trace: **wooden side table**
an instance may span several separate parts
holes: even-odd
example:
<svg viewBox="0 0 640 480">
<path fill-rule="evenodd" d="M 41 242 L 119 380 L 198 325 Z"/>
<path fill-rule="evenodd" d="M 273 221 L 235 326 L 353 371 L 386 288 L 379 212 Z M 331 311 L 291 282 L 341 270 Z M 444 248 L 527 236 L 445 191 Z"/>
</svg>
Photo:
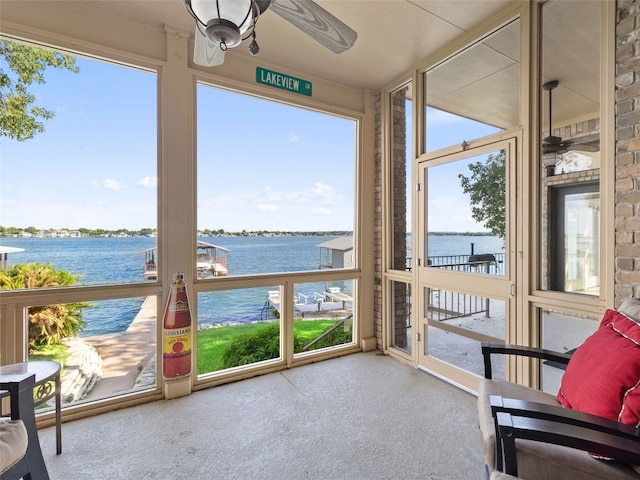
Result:
<svg viewBox="0 0 640 480">
<path fill-rule="evenodd" d="M 0 383 L 11 382 L 16 382 L 28 375 L 35 375 L 34 392 L 34 407 L 41 405 L 55 396 L 56 450 L 56 454 L 62 453 L 61 428 L 61 385 L 60 374 L 61 368 L 60 364 L 54 361 L 29 361 L 8 365 L 0 366 Z M 7 396 L 8 392 L 0 391 L 0 397 Z M 0 416 L 3 412 L 0 409 Z"/>
</svg>

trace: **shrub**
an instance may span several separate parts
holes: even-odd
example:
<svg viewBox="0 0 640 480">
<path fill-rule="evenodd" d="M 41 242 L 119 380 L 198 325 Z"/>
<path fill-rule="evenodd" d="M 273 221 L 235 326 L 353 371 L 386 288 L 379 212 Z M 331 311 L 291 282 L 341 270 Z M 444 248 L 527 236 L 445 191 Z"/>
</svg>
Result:
<svg viewBox="0 0 640 480">
<path fill-rule="evenodd" d="M 280 328 L 276 322 L 250 333 L 246 333 L 236 337 L 223 353 L 222 360 L 222 368 L 229 368 L 273 359 L 279 357 L 280 339 Z M 345 332 L 343 328 L 338 328 L 312 346 L 309 350 L 314 350 L 344 344 L 352 340 L 352 331 Z M 294 352 L 299 353 L 303 351 L 303 347 L 314 339 L 307 336 L 294 333 Z"/>
<path fill-rule="evenodd" d="M 274 323 L 253 332 L 241 335 L 234 339 L 224 353 L 222 361 L 224 368 L 229 368 L 277 358 L 280 353 L 280 329 L 279 324 Z M 294 351 L 298 352 L 302 350 L 303 341 L 294 335 Z"/>
<path fill-rule="evenodd" d="M 85 325 L 82 315 L 82 309 L 90 305 L 86 303 L 78 302 L 74 303 L 30 307 L 28 311 L 29 325 L 29 349 L 35 349 L 45 345 L 59 344 L 63 338 L 75 335 L 83 329 Z M 67 286 L 73 285 L 81 277 L 62 270 L 55 270 L 51 264 L 26 263 L 28 264 L 17 264 L 6 270 L 0 270 L 0 289 L 22 289 Z"/>
</svg>

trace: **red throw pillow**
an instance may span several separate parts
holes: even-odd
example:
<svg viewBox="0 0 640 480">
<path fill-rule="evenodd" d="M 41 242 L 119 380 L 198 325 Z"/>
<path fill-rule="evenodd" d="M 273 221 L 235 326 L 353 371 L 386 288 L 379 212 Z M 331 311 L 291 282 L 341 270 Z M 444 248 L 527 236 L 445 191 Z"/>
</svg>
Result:
<svg viewBox="0 0 640 480">
<path fill-rule="evenodd" d="M 563 376 L 557 398 L 564 407 L 601 416 L 640 428 L 640 325 L 619 312 L 610 309 L 606 311 L 598 330 L 588 338 L 574 353 Z"/>
</svg>

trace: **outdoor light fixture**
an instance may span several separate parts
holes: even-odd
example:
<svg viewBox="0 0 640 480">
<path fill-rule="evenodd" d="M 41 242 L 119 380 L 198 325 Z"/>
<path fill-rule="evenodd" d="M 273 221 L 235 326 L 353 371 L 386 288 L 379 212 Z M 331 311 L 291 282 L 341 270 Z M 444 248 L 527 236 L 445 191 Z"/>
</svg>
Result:
<svg viewBox="0 0 640 480">
<path fill-rule="evenodd" d="M 184 0 L 185 7 L 195 20 L 198 28 L 209 40 L 219 46 L 222 51 L 238 46 L 244 40 L 252 36 L 253 38 L 249 48 L 252 55 L 256 55 L 259 50 L 255 37 L 255 26 L 258 20 L 260 12 L 255 0 Z"/>
</svg>

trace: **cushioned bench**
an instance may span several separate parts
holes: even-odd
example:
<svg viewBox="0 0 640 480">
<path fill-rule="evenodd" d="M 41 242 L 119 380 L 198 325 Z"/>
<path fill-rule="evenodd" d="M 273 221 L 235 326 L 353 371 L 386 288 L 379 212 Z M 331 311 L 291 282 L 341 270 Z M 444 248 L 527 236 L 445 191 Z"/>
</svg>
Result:
<svg viewBox="0 0 640 480">
<path fill-rule="evenodd" d="M 485 378 L 481 381 L 478 398 L 478 415 L 486 465 L 486 476 L 497 470 L 503 470 L 496 448 L 496 427 L 491 404 L 492 398 L 524 400 L 549 407 L 559 419 L 563 414 L 561 407 L 592 415 L 607 421 L 626 424 L 632 435 L 637 432 L 640 419 L 640 325 L 636 319 L 640 317 L 640 301 L 631 300 L 624 303 L 619 310 L 607 310 L 597 331 L 580 346 L 572 356 L 535 348 L 486 344 L 482 345 L 485 362 Z M 524 440 L 518 444 L 518 478 L 542 480 L 621 479 L 640 479 L 640 474 L 630 465 L 623 462 L 599 459 L 582 450 L 539 442 Z M 502 380 L 492 378 L 491 356 L 496 354 L 521 355 L 567 364 L 559 392 L 555 395 Z M 533 410 L 532 406 L 525 406 L 524 410 Z"/>
</svg>

